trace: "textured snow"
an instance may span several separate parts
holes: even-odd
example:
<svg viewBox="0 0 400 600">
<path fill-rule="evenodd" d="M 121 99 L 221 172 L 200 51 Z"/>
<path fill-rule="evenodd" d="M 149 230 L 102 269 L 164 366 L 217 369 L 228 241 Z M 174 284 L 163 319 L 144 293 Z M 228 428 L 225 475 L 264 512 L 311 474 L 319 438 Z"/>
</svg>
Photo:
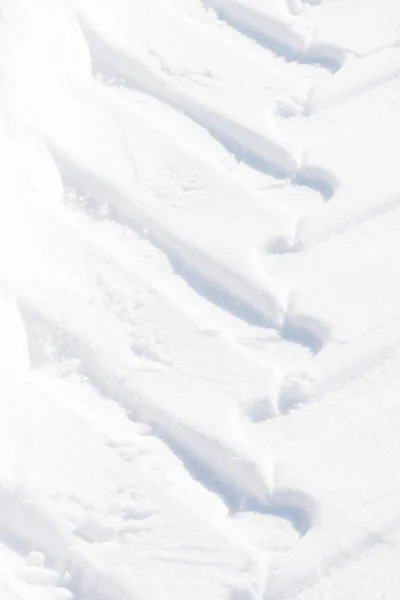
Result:
<svg viewBox="0 0 400 600">
<path fill-rule="evenodd" d="M 0 0 L 0 600 L 397 600 L 400 596 L 400 261 L 400 3 L 394 0 L 8 0 Z"/>
</svg>

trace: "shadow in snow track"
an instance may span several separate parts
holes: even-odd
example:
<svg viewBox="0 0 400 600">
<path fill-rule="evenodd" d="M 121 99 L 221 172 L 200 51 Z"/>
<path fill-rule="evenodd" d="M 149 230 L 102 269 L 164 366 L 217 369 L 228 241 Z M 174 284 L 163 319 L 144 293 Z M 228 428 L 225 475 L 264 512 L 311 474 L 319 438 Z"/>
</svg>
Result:
<svg viewBox="0 0 400 600">
<path fill-rule="evenodd" d="M 212 8 L 219 19 L 227 24 L 241 34 L 285 61 L 320 67 L 334 73 L 340 69 L 344 62 L 344 54 L 341 50 L 322 44 L 309 47 L 306 51 L 302 49 L 303 44 L 299 33 L 298 36 L 289 24 L 285 25 L 274 21 L 268 17 L 236 2 L 216 0 L 203 0 L 207 8 Z M 292 43 L 284 39 L 286 38 L 292 39 Z"/>
<path fill-rule="evenodd" d="M 314 329 L 314 327 L 307 327 L 305 324 L 301 325 L 294 325 L 285 323 L 282 327 L 280 331 L 282 338 L 289 341 L 309 349 L 313 355 L 318 354 L 323 348 L 325 341 L 325 337 Z"/>
<path fill-rule="evenodd" d="M 198 273 L 191 270 L 186 263 L 178 259 L 170 258 L 170 263 L 176 274 L 184 279 L 187 284 L 197 293 L 208 301 L 228 312 L 239 319 L 248 323 L 253 326 L 276 329 L 275 324 L 250 306 L 244 303 L 228 290 L 221 288 L 217 288 L 205 277 Z"/>
<path fill-rule="evenodd" d="M 178 437 L 173 437 L 167 432 L 160 430 L 157 424 L 153 425 L 153 432 L 160 437 L 180 459 L 191 476 L 195 480 L 210 492 L 218 495 L 223 501 L 231 515 L 239 513 L 257 513 L 263 515 L 268 515 L 288 521 L 301 538 L 310 530 L 313 514 L 312 501 L 300 492 L 293 491 L 292 495 L 288 496 L 266 492 L 264 500 L 256 499 L 244 484 L 242 490 L 238 490 L 238 485 L 231 486 L 221 478 L 220 474 L 209 468 L 211 464 L 200 462 L 192 452 L 188 452 L 186 447 L 180 443 Z M 225 469 L 229 472 L 229 460 Z M 236 457 L 232 457 L 233 462 Z"/>
<path fill-rule="evenodd" d="M 338 189 L 340 184 L 339 180 L 332 170 L 330 171 L 324 168 L 315 166 L 303 166 L 291 179 L 291 183 L 295 185 L 307 187 L 320 193 L 325 201 L 330 200 L 334 195 Z"/>
</svg>

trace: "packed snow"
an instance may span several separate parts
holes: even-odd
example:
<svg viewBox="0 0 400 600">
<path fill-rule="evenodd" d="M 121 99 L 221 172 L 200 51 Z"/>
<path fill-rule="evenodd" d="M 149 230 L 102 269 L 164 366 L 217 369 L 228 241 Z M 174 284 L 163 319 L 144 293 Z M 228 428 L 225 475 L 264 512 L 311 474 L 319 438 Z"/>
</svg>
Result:
<svg viewBox="0 0 400 600">
<path fill-rule="evenodd" d="M 0 0 L 0 600 L 398 600 L 400 596 L 400 34 L 400 2 L 396 0 Z"/>
</svg>

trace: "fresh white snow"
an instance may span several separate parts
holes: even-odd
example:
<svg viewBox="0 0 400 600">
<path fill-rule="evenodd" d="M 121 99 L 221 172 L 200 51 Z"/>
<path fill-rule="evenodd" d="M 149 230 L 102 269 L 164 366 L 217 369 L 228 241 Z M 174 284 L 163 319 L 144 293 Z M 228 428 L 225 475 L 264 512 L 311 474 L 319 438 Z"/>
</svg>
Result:
<svg viewBox="0 0 400 600">
<path fill-rule="evenodd" d="M 398 600 L 400 591 L 400 2 L 391 0 L 0 0 L 0 600 Z"/>
</svg>

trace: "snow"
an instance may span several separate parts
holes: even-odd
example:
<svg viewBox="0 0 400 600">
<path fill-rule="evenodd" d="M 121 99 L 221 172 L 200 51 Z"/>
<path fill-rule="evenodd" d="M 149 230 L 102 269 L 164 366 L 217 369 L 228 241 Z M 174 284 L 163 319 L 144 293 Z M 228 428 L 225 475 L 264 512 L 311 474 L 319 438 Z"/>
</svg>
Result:
<svg viewBox="0 0 400 600">
<path fill-rule="evenodd" d="M 0 600 L 243 600 L 396 600 L 400 594 L 400 488 L 399 455 L 400 327 L 399 232 L 400 222 L 400 4 L 393 0 L 239 0 L 0 0 Z"/>
</svg>

